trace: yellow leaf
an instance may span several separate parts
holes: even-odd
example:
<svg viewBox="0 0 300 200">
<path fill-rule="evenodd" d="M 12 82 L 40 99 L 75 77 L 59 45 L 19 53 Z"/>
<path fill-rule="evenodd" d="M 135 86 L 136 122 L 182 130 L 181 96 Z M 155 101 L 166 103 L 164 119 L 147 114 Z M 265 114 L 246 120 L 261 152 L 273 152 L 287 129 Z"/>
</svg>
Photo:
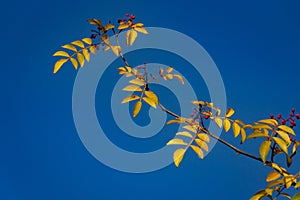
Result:
<svg viewBox="0 0 300 200">
<path fill-rule="evenodd" d="M 179 149 L 178 149 L 174 152 L 173 157 L 174 163 L 177 168 L 180 164 L 183 158 L 186 151 L 186 149 L 181 148 Z"/>
<path fill-rule="evenodd" d="M 65 44 L 67 45 L 63 45 L 62 48 L 68 49 L 73 51 L 76 52 L 77 52 L 77 49 L 75 48 L 76 47 L 70 44 Z"/>
<path fill-rule="evenodd" d="M 131 92 L 138 91 L 142 91 L 142 90 L 139 86 L 135 85 L 129 85 L 123 88 L 124 91 L 133 91 Z"/>
<path fill-rule="evenodd" d="M 191 147 L 200 158 L 203 159 L 204 158 L 204 154 L 202 150 L 197 146 L 193 145 L 191 145 Z"/>
<path fill-rule="evenodd" d="M 144 34 L 149 34 L 147 30 L 145 28 L 141 27 L 137 27 L 133 29 Z"/>
<path fill-rule="evenodd" d="M 169 66 L 168 66 L 166 70 L 167 73 L 171 73 L 173 70 L 173 68 Z"/>
<path fill-rule="evenodd" d="M 202 134 L 204 133 L 196 135 L 202 140 L 209 143 L 210 141 L 210 139 L 208 135 L 206 134 Z"/>
<path fill-rule="evenodd" d="M 234 109 L 230 108 L 229 107 L 226 113 L 226 117 L 230 117 L 235 113 Z"/>
<path fill-rule="evenodd" d="M 194 133 L 197 133 L 197 131 L 195 127 L 188 125 L 184 126 L 183 127 L 183 128 L 190 131 Z"/>
<path fill-rule="evenodd" d="M 128 81 L 133 84 L 140 85 L 138 86 L 143 86 L 144 85 L 144 81 L 138 78 Z"/>
<path fill-rule="evenodd" d="M 64 63 L 68 61 L 68 59 L 66 58 L 64 58 L 59 60 L 55 63 L 54 68 L 53 74 L 54 73 L 55 74 L 61 67 Z"/>
<path fill-rule="evenodd" d="M 77 71 L 78 68 L 78 64 L 77 60 L 71 57 L 70 59 L 72 64 Z"/>
<path fill-rule="evenodd" d="M 266 162 L 266 159 L 269 153 L 271 142 L 272 141 L 267 141 L 269 140 L 262 142 L 260 146 L 260 150 L 259 150 L 261 158 L 263 162 Z"/>
<path fill-rule="evenodd" d="M 295 135 L 294 130 L 289 127 L 285 125 L 280 125 L 282 126 L 278 126 L 278 128 L 284 131 L 293 135 Z"/>
<path fill-rule="evenodd" d="M 158 98 L 156 94 L 154 92 L 150 91 L 145 91 L 145 95 L 149 98 L 153 100 L 157 105 L 158 102 Z"/>
<path fill-rule="evenodd" d="M 231 125 L 230 121 L 226 118 L 224 120 L 224 128 L 225 132 L 228 132 L 230 129 Z"/>
<path fill-rule="evenodd" d="M 130 26 L 127 24 L 121 23 L 118 27 L 119 30 L 122 30 L 128 28 Z"/>
<path fill-rule="evenodd" d="M 97 48 L 94 46 L 90 46 L 89 48 L 92 53 L 95 54 L 96 54 Z"/>
<path fill-rule="evenodd" d="M 260 131 L 254 131 L 254 132 L 249 135 L 248 135 L 247 139 L 261 137 L 266 137 L 267 139 L 268 135 L 264 133 L 263 133 Z"/>
<path fill-rule="evenodd" d="M 188 145 L 186 142 L 181 139 L 177 138 L 175 138 L 171 140 L 166 144 L 169 145 Z"/>
<path fill-rule="evenodd" d="M 143 102 L 139 101 L 135 103 L 137 104 L 134 105 L 133 113 L 133 117 L 136 117 L 139 113 L 141 109 L 142 105 L 142 103 Z"/>
<path fill-rule="evenodd" d="M 126 66 L 127 71 L 130 72 L 132 71 L 132 68 L 130 66 Z"/>
<path fill-rule="evenodd" d="M 82 48 L 84 48 L 84 43 L 82 41 L 78 40 L 71 42 L 71 44 L 78 46 Z"/>
<path fill-rule="evenodd" d="M 271 130 L 273 129 L 269 126 L 265 124 L 256 124 L 251 127 L 254 129 L 266 129 Z"/>
<path fill-rule="evenodd" d="M 178 124 L 186 122 L 185 121 L 185 119 L 183 118 L 176 118 L 178 119 L 170 120 L 166 123 L 168 125 L 174 123 L 178 123 Z"/>
<path fill-rule="evenodd" d="M 271 125 L 275 126 L 279 125 L 278 124 L 277 120 L 273 119 L 265 119 L 257 121 L 259 122 Z"/>
<path fill-rule="evenodd" d="M 126 45 L 128 46 L 132 46 L 134 42 L 137 37 L 137 32 L 135 30 L 131 29 L 127 31 L 126 34 Z"/>
<path fill-rule="evenodd" d="M 268 175 L 266 179 L 267 183 L 268 182 L 274 181 L 280 178 L 281 174 L 276 171 L 271 171 Z"/>
<path fill-rule="evenodd" d="M 162 76 L 164 72 L 164 71 L 162 67 L 159 67 L 159 72 L 160 76 Z"/>
<path fill-rule="evenodd" d="M 198 145 L 200 147 L 206 151 L 208 152 L 209 148 L 208 150 L 208 146 L 207 143 L 199 139 L 195 139 L 195 141 Z"/>
<path fill-rule="evenodd" d="M 300 181 L 298 182 L 297 182 L 295 186 L 294 185 L 295 189 L 296 189 L 300 187 Z"/>
<path fill-rule="evenodd" d="M 277 135 L 280 135 L 283 140 L 289 145 L 290 145 L 291 141 L 288 134 L 287 133 L 283 131 L 278 130 L 275 132 L 279 134 Z"/>
<path fill-rule="evenodd" d="M 143 27 L 145 25 L 141 23 L 135 23 L 137 24 L 133 24 L 132 27 L 134 28 L 139 27 Z"/>
<path fill-rule="evenodd" d="M 264 190 L 262 191 L 260 191 L 250 198 L 250 200 L 263 200 L 261 199 L 267 195 L 267 194 Z"/>
<path fill-rule="evenodd" d="M 174 79 L 173 78 L 173 74 L 166 74 L 166 78 L 170 80 Z"/>
<path fill-rule="evenodd" d="M 93 44 L 92 43 L 92 39 L 90 38 L 83 38 L 82 41 L 89 45 Z"/>
<path fill-rule="evenodd" d="M 265 191 L 269 196 L 272 196 L 273 190 L 274 189 L 266 188 Z"/>
<path fill-rule="evenodd" d="M 193 137 L 190 133 L 186 131 L 181 131 L 183 132 L 177 132 L 176 135 L 179 136 L 183 136 L 191 138 L 193 138 Z"/>
<path fill-rule="evenodd" d="M 88 19 L 88 21 L 90 24 L 95 25 L 99 27 L 102 27 L 102 22 L 100 20 L 96 19 Z"/>
<path fill-rule="evenodd" d="M 246 132 L 244 128 L 241 128 L 240 135 L 241 133 L 241 144 L 245 142 L 243 141 L 245 141 L 247 136 L 246 137 Z"/>
<path fill-rule="evenodd" d="M 192 101 L 192 105 L 193 104 L 198 106 L 199 105 L 204 105 L 204 101 Z"/>
<path fill-rule="evenodd" d="M 117 68 L 118 70 L 126 72 L 126 68 L 124 67 L 121 67 Z"/>
<path fill-rule="evenodd" d="M 222 126 L 222 119 L 218 117 L 216 117 L 214 121 L 215 121 L 215 122 L 218 126 L 220 129 Z"/>
<path fill-rule="evenodd" d="M 116 56 L 119 56 L 119 54 L 122 50 L 120 46 L 110 46 L 113 52 Z"/>
<path fill-rule="evenodd" d="M 105 30 L 108 31 L 109 29 L 113 29 L 115 26 L 112 24 L 108 24 L 105 26 Z"/>
<path fill-rule="evenodd" d="M 84 57 L 81 53 L 77 53 L 77 57 L 78 61 L 79 62 L 81 67 L 83 67 L 84 63 Z"/>
<path fill-rule="evenodd" d="M 183 86 L 184 84 L 184 80 L 181 75 L 177 74 L 173 74 L 173 76 L 179 80 L 182 84 Z"/>
<path fill-rule="evenodd" d="M 146 103 L 155 108 L 156 108 L 156 103 L 151 99 L 147 97 L 143 97 L 143 99 Z"/>
<path fill-rule="evenodd" d="M 287 145 L 283 140 L 277 137 L 273 137 L 274 140 L 285 153 L 288 154 L 288 150 Z"/>
<path fill-rule="evenodd" d="M 63 51 L 58 51 L 54 53 L 53 56 L 59 56 L 70 57 L 68 53 Z"/>
<path fill-rule="evenodd" d="M 233 122 L 232 127 L 235 139 L 240 133 L 240 129 L 241 130 L 240 126 L 235 122 Z"/>
<path fill-rule="evenodd" d="M 289 175 L 284 177 L 285 186 L 287 189 L 291 187 L 290 186 L 294 183 L 296 183 L 296 177 L 292 175 Z"/>
<path fill-rule="evenodd" d="M 122 100 L 121 104 L 122 103 L 123 104 L 128 102 L 141 98 L 139 96 L 135 95 L 131 95 L 126 97 Z"/>
<path fill-rule="evenodd" d="M 89 63 L 90 60 L 90 55 L 87 49 L 83 49 L 83 51 L 82 51 L 85 58 Z"/>
</svg>

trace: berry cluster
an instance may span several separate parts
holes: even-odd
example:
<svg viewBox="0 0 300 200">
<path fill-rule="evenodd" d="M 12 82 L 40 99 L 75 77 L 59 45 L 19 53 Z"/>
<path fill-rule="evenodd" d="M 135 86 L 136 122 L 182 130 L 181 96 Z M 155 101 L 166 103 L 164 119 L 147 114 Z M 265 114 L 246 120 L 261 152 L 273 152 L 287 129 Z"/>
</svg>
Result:
<svg viewBox="0 0 300 200">
<path fill-rule="evenodd" d="M 285 118 L 283 118 L 282 114 L 278 114 L 276 119 L 273 113 L 272 115 L 271 113 L 270 118 L 273 119 L 277 120 L 279 124 L 284 125 L 288 125 L 292 128 L 296 126 L 295 119 L 300 119 L 300 115 L 298 114 L 299 113 L 295 114 L 295 108 L 292 108 L 290 114 L 289 112 L 289 117 Z"/>
<path fill-rule="evenodd" d="M 125 22 L 126 24 L 126 22 L 134 20 L 136 18 L 135 15 L 131 14 L 127 14 L 124 16 L 127 16 L 122 19 L 118 19 L 118 23 L 123 22 Z"/>
</svg>

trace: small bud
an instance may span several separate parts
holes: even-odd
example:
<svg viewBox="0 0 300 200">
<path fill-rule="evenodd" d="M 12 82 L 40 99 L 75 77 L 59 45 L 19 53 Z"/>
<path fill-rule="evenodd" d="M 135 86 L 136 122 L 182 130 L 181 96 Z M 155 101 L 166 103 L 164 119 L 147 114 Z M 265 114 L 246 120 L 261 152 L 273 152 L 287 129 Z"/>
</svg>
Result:
<svg viewBox="0 0 300 200">
<path fill-rule="evenodd" d="M 126 16 L 128 17 L 129 15 L 127 12 Z"/>
<path fill-rule="evenodd" d="M 270 114 L 270 118 L 273 119 L 274 119 L 274 114 Z"/>
<path fill-rule="evenodd" d="M 127 18 L 123 18 L 123 21 L 127 21 Z"/>
<path fill-rule="evenodd" d="M 292 112 L 288 115 L 291 117 L 294 115 Z"/>
<path fill-rule="evenodd" d="M 298 119 L 300 119 L 300 115 L 298 114 L 297 114 L 294 116 Z"/>
<path fill-rule="evenodd" d="M 295 112 L 295 108 L 292 108 L 292 112 L 294 113 Z"/>
<path fill-rule="evenodd" d="M 91 39 L 95 39 L 97 35 L 98 34 L 92 34 L 90 37 Z"/>
<path fill-rule="evenodd" d="M 280 114 L 278 114 L 277 118 L 280 119 L 281 119 L 282 115 Z"/>
<path fill-rule="evenodd" d="M 287 124 L 286 123 L 286 122 L 283 118 L 281 121 L 282 126 L 283 125 Z"/>
</svg>

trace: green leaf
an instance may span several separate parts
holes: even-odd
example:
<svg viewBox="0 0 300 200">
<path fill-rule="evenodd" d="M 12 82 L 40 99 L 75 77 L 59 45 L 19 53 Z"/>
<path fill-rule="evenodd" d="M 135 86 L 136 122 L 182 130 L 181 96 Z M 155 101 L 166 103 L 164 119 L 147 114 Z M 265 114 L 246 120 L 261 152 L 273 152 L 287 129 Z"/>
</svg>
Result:
<svg viewBox="0 0 300 200">
<path fill-rule="evenodd" d="M 181 148 L 179 149 L 178 149 L 174 152 L 173 157 L 174 163 L 177 168 L 180 164 L 183 158 L 186 151 L 186 149 Z"/>
<path fill-rule="evenodd" d="M 230 129 L 231 125 L 230 121 L 226 118 L 224 120 L 224 128 L 225 132 L 228 132 Z"/>
<path fill-rule="evenodd" d="M 76 47 L 70 44 L 65 44 L 67 45 L 63 45 L 62 48 L 68 49 L 73 51 L 76 52 L 77 52 L 77 51 Z"/>
<path fill-rule="evenodd" d="M 143 97 L 143 99 L 146 103 L 155 108 L 156 108 L 156 103 L 151 99 L 147 97 Z"/>
<path fill-rule="evenodd" d="M 210 137 L 206 134 L 200 133 L 202 134 L 199 134 L 197 135 L 199 139 L 203 140 L 204 141 L 209 143 L 210 141 Z"/>
<path fill-rule="evenodd" d="M 227 112 L 226 113 L 226 117 L 231 117 L 235 112 L 233 108 L 228 108 Z"/>
<path fill-rule="evenodd" d="M 132 29 L 131 29 L 127 31 L 126 34 L 126 45 L 128 46 L 132 46 L 134 42 L 137 37 L 137 31 L 136 31 Z"/>
<path fill-rule="evenodd" d="M 195 139 L 195 141 L 199 147 L 200 147 L 206 151 L 208 152 L 209 149 L 207 143 L 202 140 L 198 139 Z"/>
<path fill-rule="evenodd" d="M 136 117 L 139 113 L 141 109 L 142 105 L 142 103 L 143 102 L 139 101 L 135 103 L 137 104 L 134 105 L 133 113 L 133 117 Z"/>
<path fill-rule="evenodd" d="M 64 58 L 59 60 L 55 63 L 54 68 L 53 74 L 54 72 L 54 74 L 58 72 L 57 71 L 61 68 L 61 66 L 70 59 L 67 58 Z"/>
<path fill-rule="evenodd" d="M 278 128 L 284 131 L 293 135 L 295 135 L 294 130 L 289 127 L 285 125 L 281 125 L 279 126 L 278 127 Z"/>
<path fill-rule="evenodd" d="M 193 137 L 190 133 L 186 131 L 181 131 L 183 132 L 177 132 L 176 135 L 179 136 L 183 136 L 191 138 L 193 138 Z"/>
<path fill-rule="evenodd" d="M 76 59 L 71 57 L 70 56 L 70 60 L 72 64 L 77 71 L 78 68 L 78 63 Z"/>
<path fill-rule="evenodd" d="M 233 122 L 232 127 L 235 139 L 240 133 L 240 129 L 241 130 L 240 126 L 235 122 Z"/>
<path fill-rule="evenodd" d="M 58 51 L 54 53 L 53 56 L 57 56 L 70 57 L 68 53 L 63 51 Z"/>
<path fill-rule="evenodd" d="M 144 85 L 144 81 L 138 78 L 128 81 L 133 84 L 140 85 L 138 86 L 143 86 Z"/>
<path fill-rule="evenodd" d="M 78 40 L 71 42 L 71 44 L 78 46 L 82 48 L 84 48 L 84 43 L 82 41 Z"/>
<path fill-rule="evenodd" d="M 269 140 L 262 142 L 260 146 L 260 150 L 258 151 L 260 151 L 260 155 L 263 162 L 266 162 L 266 159 L 269 153 L 271 142 L 272 141 L 267 141 Z"/>
<path fill-rule="evenodd" d="M 131 101 L 136 100 L 140 98 L 140 96 L 135 95 L 132 95 L 125 97 L 122 101 L 121 103 L 123 104 Z"/>
<path fill-rule="evenodd" d="M 191 147 L 199 157 L 199 158 L 203 159 L 204 158 L 204 154 L 202 150 L 197 146 L 193 145 L 191 145 Z"/>
<path fill-rule="evenodd" d="M 166 144 L 169 145 L 188 145 L 184 140 L 177 138 L 175 138 L 171 140 Z"/>
<path fill-rule="evenodd" d="M 287 145 L 283 140 L 277 137 L 273 137 L 274 140 L 285 153 L 288 154 L 288 150 Z"/>
<path fill-rule="evenodd" d="M 267 183 L 268 182 L 274 181 L 280 178 L 281 176 L 281 174 L 276 171 L 271 171 L 268 175 L 266 179 Z"/>
<path fill-rule="evenodd" d="M 143 90 L 139 87 L 141 86 L 133 85 L 129 85 L 125 87 L 121 90 L 128 91 L 133 91 L 131 92 L 137 91 L 141 91 Z"/>
</svg>

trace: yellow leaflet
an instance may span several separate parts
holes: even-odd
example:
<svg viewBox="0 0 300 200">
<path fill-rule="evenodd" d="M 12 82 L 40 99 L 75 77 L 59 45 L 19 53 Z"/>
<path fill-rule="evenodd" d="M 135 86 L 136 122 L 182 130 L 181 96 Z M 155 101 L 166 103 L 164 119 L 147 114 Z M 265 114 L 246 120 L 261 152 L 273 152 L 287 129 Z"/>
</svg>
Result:
<svg viewBox="0 0 300 200">
<path fill-rule="evenodd" d="M 198 106 L 199 105 L 204 105 L 204 101 L 192 101 L 192 105 L 193 104 Z"/>
<path fill-rule="evenodd" d="M 261 143 L 259 151 L 260 153 L 261 158 L 263 162 L 266 162 L 266 159 L 269 153 L 271 142 L 272 141 L 267 141 L 269 140 L 265 141 Z"/>
<path fill-rule="evenodd" d="M 231 117 L 235 112 L 233 108 L 228 108 L 227 112 L 226 113 L 226 117 Z"/>
<path fill-rule="evenodd" d="M 135 85 L 129 85 L 123 88 L 124 91 L 133 91 L 131 92 L 138 91 L 142 91 L 142 90 L 139 86 Z"/>
<path fill-rule="evenodd" d="M 97 48 L 94 46 L 90 46 L 89 48 L 91 53 L 92 52 L 93 54 L 97 54 L 96 53 Z"/>
<path fill-rule="evenodd" d="M 120 46 L 110 46 L 113 52 L 116 56 L 119 56 L 119 54 L 121 51 L 122 50 Z"/>
<path fill-rule="evenodd" d="M 195 139 L 195 141 L 198 145 L 200 147 L 206 151 L 208 152 L 208 147 L 207 143 L 199 139 Z"/>
<path fill-rule="evenodd" d="M 59 60 L 55 63 L 54 68 L 53 74 L 54 73 L 55 74 L 61 67 L 64 63 L 68 61 L 68 58 L 64 58 Z"/>
<path fill-rule="evenodd" d="M 204 154 L 202 150 L 197 146 L 193 145 L 191 145 L 191 147 L 200 158 L 203 159 L 204 158 Z"/>
<path fill-rule="evenodd" d="M 84 63 L 84 57 L 81 53 L 77 53 L 77 57 L 78 61 L 79 62 L 81 67 L 83 67 Z"/>
<path fill-rule="evenodd" d="M 90 38 L 83 38 L 82 41 L 89 45 L 93 44 L 92 43 L 92 39 Z"/>
<path fill-rule="evenodd" d="M 133 113 L 133 117 L 136 117 L 139 113 L 141 109 L 142 105 L 142 103 L 143 102 L 139 101 L 135 103 L 137 104 L 134 105 Z"/>
<path fill-rule="evenodd" d="M 121 104 L 122 103 L 123 104 L 128 102 L 141 98 L 139 96 L 135 95 L 131 95 L 126 97 L 122 100 Z"/>
<path fill-rule="evenodd" d="M 176 135 L 179 136 L 183 136 L 191 138 L 193 138 L 193 137 L 190 133 L 186 131 L 181 131 L 183 132 L 177 132 Z"/>
<path fill-rule="evenodd" d="M 71 42 L 71 44 L 78 46 L 82 48 L 84 48 L 84 43 L 82 41 L 78 40 Z"/>
<path fill-rule="evenodd" d="M 121 24 L 118 26 L 119 31 L 120 30 L 122 30 L 128 28 L 130 26 L 127 24 L 123 24 L 125 23 Z"/>
<path fill-rule="evenodd" d="M 173 68 L 169 66 L 168 66 L 166 70 L 167 73 L 171 73 L 173 70 Z"/>
<path fill-rule="evenodd" d="M 287 133 L 283 131 L 278 130 L 275 132 L 279 134 L 277 135 L 280 135 L 283 140 L 289 145 L 290 145 L 291 141 L 288 134 Z"/>
<path fill-rule="evenodd" d="M 105 26 L 105 30 L 108 31 L 109 29 L 113 29 L 115 26 L 112 24 L 108 24 Z"/>
<path fill-rule="evenodd" d="M 275 126 L 279 125 L 278 124 L 277 120 L 273 119 L 262 119 L 264 120 L 259 120 L 258 122 L 267 124 Z"/>
<path fill-rule="evenodd" d="M 282 126 L 278 126 L 278 128 L 288 133 L 295 135 L 294 131 L 292 131 L 294 130 L 289 127 L 285 125 L 280 125 Z"/>
<path fill-rule="evenodd" d="M 67 45 L 63 45 L 62 48 L 68 49 L 73 51 L 76 52 L 77 52 L 77 51 L 76 47 L 70 44 L 65 44 Z"/>
<path fill-rule="evenodd" d="M 224 128 L 225 132 L 228 132 L 230 129 L 231 125 L 230 121 L 226 118 L 224 120 Z"/>
<path fill-rule="evenodd" d="M 144 26 L 145 25 L 141 23 L 137 23 L 132 25 L 133 28 L 140 27 L 140 28 Z"/>
<path fill-rule="evenodd" d="M 222 126 L 222 119 L 218 117 L 216 117 L 215 120 L 215 122 L 218 126 L 220 129 Z"/>
<path fill-rule="evenodd" d="M 145 28 L 141 27 L 137 27 L 133 29 L 144 34 L 149 34 L 147 30 Z"/>
<path fill-rule="evenodd" d="M 240 135 L 241 133 L 241 144 L 245 142 L 243 141 L 245 141 L 247 136 L 246 137 L 246 132 L 244 128 L 241 128 Z"/>
<path fill-rule="evenodd" d="M 159 67 L 159 72 L 160 76 L 162 76 L 164 71 L 162 67 Z"/>
<path fill-rule="evenodd" d="M 156 94 L 154 92 L 150 91 L 145 91 L 145 95 L 149 98 L 153 100 L 157 105 L 158 102 L 158 98 Z"/>
<path fill-rule="evenodd" d="M 95 25 L 99 27 L 102 27 L 102 22 L 100 20 L 96 19 L 89 19 L 88 22 L 93 25 Z"/>
<path fill-rule="evenodd" d="M 144 81 L 138 78 L 134 79 L 133 79 L 129 81 L 130 83 L 135 84 L 141 86 L 145 85 L 144 84 Z"/>
<path fill-rule="evenodd" d="M 185 126 L 183 126 L 183 128 L 188 130 L 194 133 L 197 133 L 196 127 L 195 129 L 193 126 L 187 125 Z"/>
<path fill-rule="evenodd" d="M 173 157 L 174 163 L 177 168 L 180 164 L 183 158 L 186 151 L 186 149 L 181 148 L 179 149 L 178 149 L 174 152 Z"/>
<path fill-rule="evenodd" d="M 137 37 L 137 31 L 136 31 L 132 29 L 131 29 L 127 31 L 126 34 L 126 45 L 128 46 L 132 46 L 134 42 Z"/>
<path fill-rule="evenodd" d="M 126 68 L 124 67 L 121 67 L 117 68 L 118 70 L 126 72 Z"/>
<path fill-rule="evenodd" d="M 72 64 L 77 71 L 78 68 L 78 63 L 76 59 L 71 57 L 70 59 Z"/>
<path fill-rule="evenodd" d="M 146 103 L 155 108 L 156 108 L 156 103 L 151 99 L 147 97 L 143 97 L 143 99 Z"/>
<path fill-rule="evenodd" d="M 269 126 L 265 124 L 256 124 L 251 127 L 254 129 L 266 129 L 271 130 L 273 129 Z"/>
<path fill-rule="evenodd" d="M 254 131 L 254 132 L 249 135 L 248 135 L 247 139 L 261 137 L 268 137 L 268 135 L 264 133 L 263 133 L 260 131 Z"/>
<path fill-rule="evenodd" d="M 82 51 L 85 58 L 89 63 L 90 60 L 90 55 L 87 49 L 83 49 L 83 51 Z"/>
<path fill-rule="evenodd" d="M 178 123 L 178 124 L 186 122 L 185 121 L 183 118 L 179 118 L 174 120 L 169 120 L 166 124 L 168 125 L 174 123 Z"/>
<path fill-rule="evenodd" d="M 233 122 L 232 127 L 235 139 L 240 133 L 240 129 L 241 130 L 240 126 L 235 122 Z"/>
<path fill-rule="evenodd" d="M 277 137 L 273 137 L 274 140 L 285 153 L 288 154 L 288 150 L 287 145 L 283 140 Z"/>
<path fill-rule="evenodd" d="M 175 138 L 171 140 L 166 144 L 169 145 L 187 145 L 187 143 L 181 139 L 177 138 Z"/>
<path fill-rule="evenodd" d="M 202 140 L 206 142 L 210 142 L 210 139 L 208 135 L 206 134 L 198 134 L 197 136 Z"/>
<path fill-rule="evenodd" d="M 70 57 L 68 53 L 63 51 L 58 51 L 54 53 L 53 56 L 59 56 Z"/>
<path fill-rule="evenodd" d="M 266 179 L 267 183 L 268 182 L 274 181 L 281 177 L 281 174 L 276 171 L 271 171 L 268 175 Z"/>
<path fill-rule="evenodd" d="M 167 74 L 165 75 L 167 79 L 172 80 L 173 79 L 173 75 L 171 74 Z"/>
</svg>

